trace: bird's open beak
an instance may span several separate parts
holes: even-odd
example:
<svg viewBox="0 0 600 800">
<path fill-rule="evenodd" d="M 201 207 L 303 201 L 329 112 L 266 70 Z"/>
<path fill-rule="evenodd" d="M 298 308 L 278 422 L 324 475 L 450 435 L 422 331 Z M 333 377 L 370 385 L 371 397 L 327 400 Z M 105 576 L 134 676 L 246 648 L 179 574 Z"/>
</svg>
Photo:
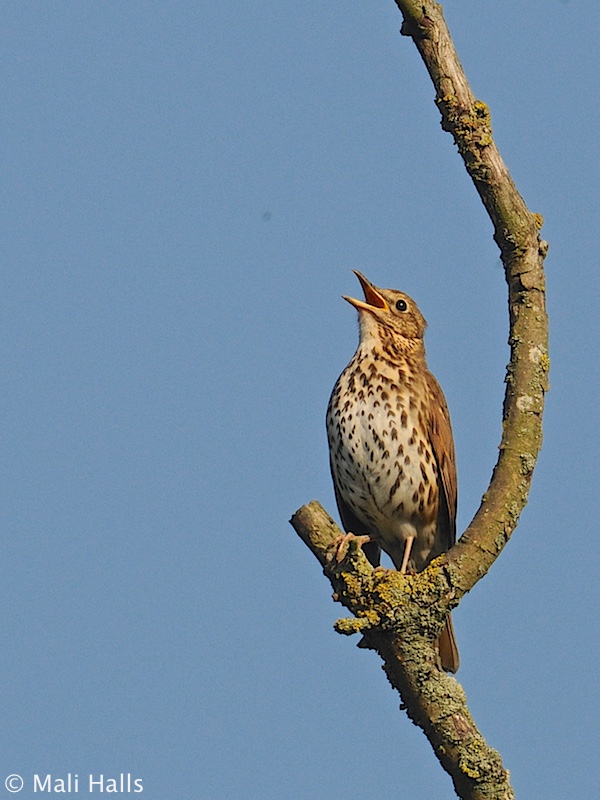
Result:
<svg viewBox="0 0 600 800">
<path fill-rule="evenodd" d="M 344 299 L 359 310 L 365 310 L 373 312 L 377 310 L 388 311 L 388 304 L 375 286 L 368 281 L 359 271 L 353 270 L 360 282 L 365 296 L 365 302 L 348 296 L 343 296 Z"/>
</svg>

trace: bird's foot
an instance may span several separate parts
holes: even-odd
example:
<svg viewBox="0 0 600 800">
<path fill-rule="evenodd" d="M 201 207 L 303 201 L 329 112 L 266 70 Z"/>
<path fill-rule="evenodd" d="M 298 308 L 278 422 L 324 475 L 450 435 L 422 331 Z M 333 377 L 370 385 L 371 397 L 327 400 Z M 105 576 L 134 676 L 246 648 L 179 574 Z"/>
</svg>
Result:
<svg viewBox="0 0 600 800">
<path fill-rule="evenodd" d="M 407 570 L 409 569 L 409 561 L 412 548 L 415 538 L 415 536 L 408 536 L 405 542 L 405 548 L 401 565 L 400 570 L 399 570 L 401 574 L 407 574 Z"/>
<path fill-rule="evenodd" d="M 351 543 L 355 543 L 356 547 L 361 548 L 366 544 L 374 540 L 370 535 L 356 535 L 349 532 L 344 535 L 337 537 L 328 548 L 327 554 L 329 562 L 333 562 L 340 564 L 346 557 L 350 548 Z"/>
<path fill-rule="evenodd" d="M 396 572 L 395 568 L 388 568 L 381 565 L 377 565 L 379 566 L 374 567 L 374 572 L 377 577 L 382 577 L 386 574 L 392 572 Z"/>
</svg>

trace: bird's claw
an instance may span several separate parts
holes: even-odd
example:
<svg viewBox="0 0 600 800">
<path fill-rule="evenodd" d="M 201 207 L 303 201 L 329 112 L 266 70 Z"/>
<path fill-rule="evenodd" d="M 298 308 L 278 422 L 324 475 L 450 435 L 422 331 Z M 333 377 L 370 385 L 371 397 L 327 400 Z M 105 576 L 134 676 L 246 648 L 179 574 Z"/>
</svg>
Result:
<svg viewBox="0 0 600 800">
<path fill-rule="evenodd" d="M 327 554 L 329 562 L 334 562 L 339 565 L 346 557 L 350 548 L 351 543 L 354 542 L 357 548 L 362 548 L 363 545 L 372 541 L 372 537 L 368 535 L 356 535 L 350 532 L 336 538 L 331 544 L 328 549 Z"/>
</svg>

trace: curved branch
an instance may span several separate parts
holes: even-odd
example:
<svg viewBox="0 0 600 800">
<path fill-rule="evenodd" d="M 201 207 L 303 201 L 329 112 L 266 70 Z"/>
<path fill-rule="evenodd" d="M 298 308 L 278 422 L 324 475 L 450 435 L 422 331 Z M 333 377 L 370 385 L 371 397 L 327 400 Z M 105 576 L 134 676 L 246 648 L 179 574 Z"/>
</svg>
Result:
<svg viewBox="0 0 600 800">
<path fill-rule="evenodd" d="M 514 796 L 498 753 L 487 745 L 470 716 L 461 686 L 438 668 L 435 642 L 447 614 L 489 569 L 508 540 L 527 501 L 529 486 L 542 441 L 542 416 L 549 364 L 543 262 L 548 245 L 540 239 L 541 216 L 530 213 L 516 188 L 494 142 L 487 105 L 475 99 L 459 61 L 439 5 L 429 0 L 395 0 L 404 17 L 402 33 L 413 38 L 434 83 L 443 128 L 451 133 L 494 227 L 494 237 L 500 249 L 508 288 L 511 357 L 507 371 L 500 453 L 487 491 L 473 520 L 455 546 L 416 576 L 373 570 L 361 550 L 351 546 L 348 557 L 335 569 L 328 563 L 328 548 L 342 532 L 317 502 L 299 509 L 290 522 L 318 559 L 334 589 L 334 598 L 348 607 L 355 617 L 338 621 L 335 628 L 342 634 L 363 633 L 362 645 L 378 651 L 391 684 L 399 691 L 410 719 L 422 728 L 442 765 L 451 776 L 458 795 L 465 800 L 510 800 Z"/>
<path fill-rule="evenodd" d="M 540 238 L 541 216 L 530 212 L 515 185 L 493 139 L 489 109 L 474 97 L 455 49 L 440 6 L 430 0 L 394 0 L 405 18 L 401 32 L 414 40 L 436 89 L 436 102 L 441 112 L 443 129 L 451 133 L 494 227 L 494 238 L 500 249 L 508 290 L 511 358 L 507 371 L 503 418 L 503 431 L 499 456 L 489 487 L 473 520 L 459 541 L 448 554 L 453 583 L 464 592 L 469 591 L 488 570 L 510 537 L 527 502 L 529 486 L 542 442 L 542 415 L 549 367 L 547 317 L 545 307 L 545 283 L 543 263 L 548 247 Z"/>
</svg>

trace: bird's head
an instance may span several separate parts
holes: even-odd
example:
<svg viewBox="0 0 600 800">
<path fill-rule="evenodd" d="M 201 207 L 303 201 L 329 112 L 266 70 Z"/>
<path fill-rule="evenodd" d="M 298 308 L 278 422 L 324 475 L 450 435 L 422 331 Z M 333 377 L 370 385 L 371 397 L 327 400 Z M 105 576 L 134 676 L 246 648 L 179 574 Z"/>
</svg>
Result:
<svg viewBox="0 0 600 800">
<path fill-rule="evenodd" d="M 421 345 L 427 324 L 416 304 L 410 297 L 401 291 L 377 287 L 358 271 L 354 270 L 364 292 L 364 301 L 347 296 L 343 297 L 359 311 L 359 318 L 361 342 L 366 343 L 370 340 L 375 339 L 388 346 L 393 345 L 393 350 L 409 351 Z"/>
</svg>

